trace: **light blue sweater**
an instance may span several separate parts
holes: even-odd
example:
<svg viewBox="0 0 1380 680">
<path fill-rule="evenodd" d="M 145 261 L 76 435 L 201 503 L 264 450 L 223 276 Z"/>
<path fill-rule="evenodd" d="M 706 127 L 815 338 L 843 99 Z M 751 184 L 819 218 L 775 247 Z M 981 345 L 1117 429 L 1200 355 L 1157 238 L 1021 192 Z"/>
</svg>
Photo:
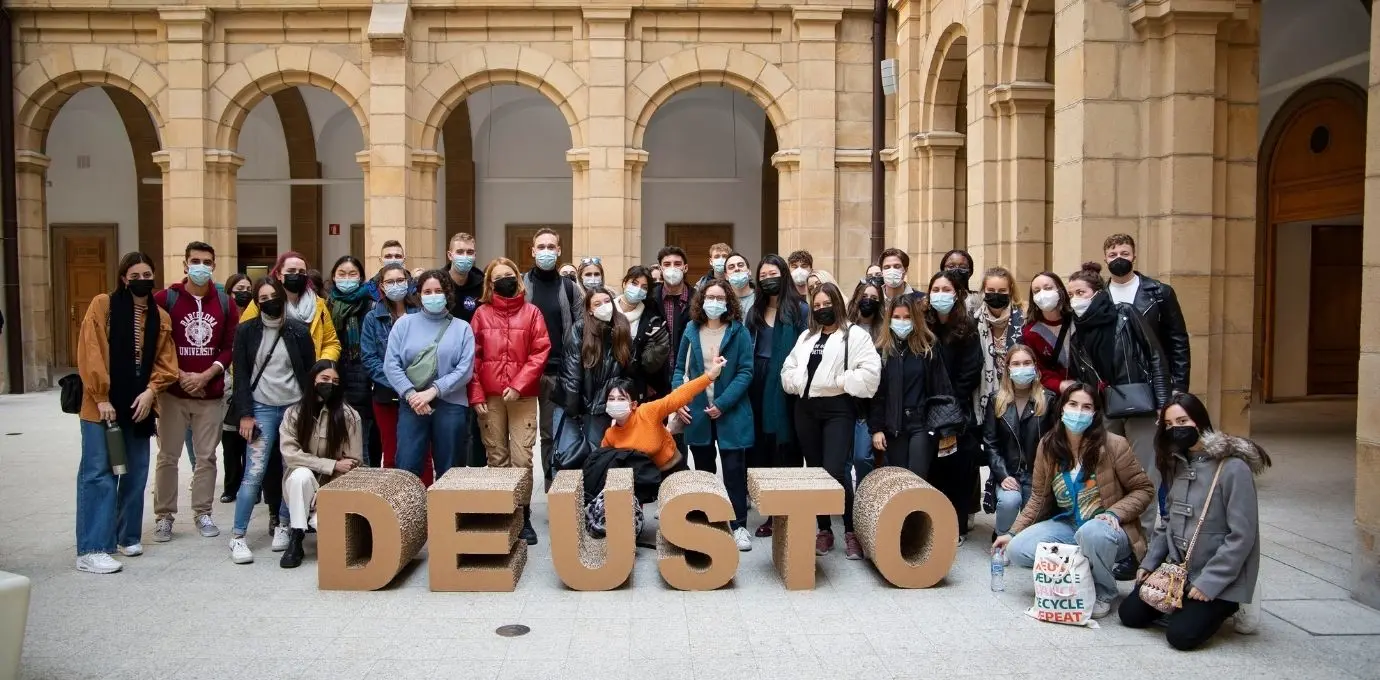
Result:
<svg viewBox="0 0 1380 680">
<path fill-rule="evenodd" d="M 406 369 L 420 353 L 432 343 L 444 324 L 449 322 L 450 326 L 437 346 L 437 377 L 434 383 L 440 399 L 452 404 L 468 406 L 467 385 L 472 377 L 475 347 L 473 332 L 469 324 L 446 313 L 437 316 L 425 311 L 407 315 L 397 320 L 388 338 L 384 369 L 389 382 L 397 393 L 404 399 L 417 390 L 406 375 Z"/>
</svg>

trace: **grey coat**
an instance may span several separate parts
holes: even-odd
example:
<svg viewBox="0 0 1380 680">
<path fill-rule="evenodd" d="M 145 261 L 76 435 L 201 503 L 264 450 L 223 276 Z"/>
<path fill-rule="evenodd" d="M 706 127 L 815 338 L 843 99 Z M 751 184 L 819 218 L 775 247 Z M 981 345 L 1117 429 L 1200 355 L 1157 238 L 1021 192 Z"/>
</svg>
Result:
<svg viewBox="0 0 1380 680">
<path fill-rule="evenodd" d="M 1237 603 L 1251 602 L 1259 572 L 1260 549 L 1258 507 L 1254 476 L 1267 467 L 1255 444 L 1248 440 L 1218 433 L 1204 433 L 1203 450 L 1190 460 L 1175 454 L 1173 481 L 1166 504 L 1168 519 L 1157 528 L 1141 566 L 1149 572 L 1165 561 L 1180 562 L 1200 518 L 1219 461 L 1224 461 L 1221 476 L 1188 566 L 1190 584 L 1207 596 Z"/>
</svg>

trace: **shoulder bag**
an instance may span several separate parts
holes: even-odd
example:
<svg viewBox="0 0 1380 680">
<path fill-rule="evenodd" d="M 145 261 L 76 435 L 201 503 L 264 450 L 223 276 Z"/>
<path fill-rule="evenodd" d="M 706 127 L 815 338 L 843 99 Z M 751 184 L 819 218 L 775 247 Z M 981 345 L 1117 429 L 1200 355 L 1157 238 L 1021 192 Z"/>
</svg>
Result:
<svg viewBox="0 0 1380 680">
<path fill-rule="evenodd" d="M 438 370 L 437 347 L 455 319 L 451 317 L 428 346 L 418 353 L 405 370 L 405 374 L 416 390 L 424 390 L 430 387 L 436 378 Z"/>
<path fill-rule="evenodd" d="M 1080 352 L 1077 360 L 1086 370 L 1092 374 L 1097 382 L 1103 385 L 1102 395 L 1104 400 L 1105 418 L 1121 419 L 1138 416 L 1158 414 L 1158 410 L 1155 404 L 1155 398 L 1152 386 L 1149 382 L 1143 382 L 1114 385 L 1104 380 L 1093 366 L 1090 359 Z"/>
<path fill-rule="evenodd" d="M 1223 467 L 1223 461 L 1219 461 L 1205 504 L 1181 563 L 1163 562 L 1144 581 L 1139 588 L 1139 597 L 1147 604 L 1165 614 L 1169 614 L 1181 608 L 1188 583 L 1188 568 L 1196 542 L 1211 505 Z M 1166 528 L 1166 541 L 1172 539 Z"/>
</svg>

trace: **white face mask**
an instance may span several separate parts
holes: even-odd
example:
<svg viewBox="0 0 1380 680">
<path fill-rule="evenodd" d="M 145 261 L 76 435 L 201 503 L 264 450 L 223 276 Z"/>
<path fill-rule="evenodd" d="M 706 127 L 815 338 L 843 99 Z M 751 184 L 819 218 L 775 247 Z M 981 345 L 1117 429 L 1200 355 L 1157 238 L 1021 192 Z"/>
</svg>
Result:
<svg viewBox="0 0 1380 680">
<path fill-rule="evenodd" d="M 662 271 L 662 277 L 665 283 L 672 286 L 678 286 L 683 281 L 684 273 L 682 269 L 678 267 L 665 267 Z"/>
<path fill-rule="evenodd" d="M 610 303 L 605 303 L 595 307 L 592 312 L 595 318 L 603 322 L 609 322 L 612 318 L 614 311 L 613 305 Z"/>
<path fill-rule="evenodd" d="M 902 286 L 904 278 L 905 270 L 893 268 L 894 269 L 887 269 L 882 272 L 882 276 L 885 283 L 888 287 L 895 288 Z"/>
<path fill-rule="evenodd" d="M 615 421 L 621 424 L 627 419 L 631 412 L 631 404 L 627 401 L 608 401 L 606 404 L 606 414 Z"/>
<path fill-rule="evenodd" d="M 1093 298 L 1072 298 L 1070 301 L 1070 305 L 1073 311 L 1078 317 L 1082 317 L 1088 310 L 1093 302 Z"/>
<path fill-rule="evenodd" d="M 798 286 L 804 285 L 808 279 L 810 274 L 809 270 L 804 268 L 795 268 L 791 270 L 791 277 L 793 282 Z"/>
<path fill-rule="evenodd" d="M 1054 290 L 1043 290 L 1036 292 L 1033 296 L 1033 300 L 1038 308 L 1046 312 L 1054 311 L 1058 306 L 1060 301 L 1060 297 L 1058 292 Z"/>
</svg>

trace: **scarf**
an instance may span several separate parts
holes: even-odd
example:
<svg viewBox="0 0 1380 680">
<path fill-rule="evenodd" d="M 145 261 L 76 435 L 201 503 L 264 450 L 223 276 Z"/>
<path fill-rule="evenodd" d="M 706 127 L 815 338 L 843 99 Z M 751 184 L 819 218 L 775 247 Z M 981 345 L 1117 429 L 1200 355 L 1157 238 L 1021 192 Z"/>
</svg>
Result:
<svg viewBox="0 0 1380 680">
<path fill-rule="evenodd" d="M 328 298 L 329 311 L 335 327 L 336 333 L 342 345 L 342 358 L 356 359 L 360 351 L 360 337 L 361 321 L 372 305 L 374 301 L 370 292 L 362 286 L 349 294 L 342 294 L 334 289 L 330 291 Z"/>
<path fill-rule="evenodd" d="M 1089 365 L 1098 375 L 1094 376 L 1081 376 L 1084 382 L 1093 382 L 1115 380 L 1117 373 L 1115 343 L 1117 316 L 1116 308 L 1108 293 L 1101 291 L 1094 296 L 1091 305 L 1083 316 L 1076 318 L 1074 329 L 1074 337 Z M 1075 366 L 1070 368 L 1081 369 L 1083 366 Z"/>
<path fill-rule="evenodd" d="M 160 317 L 157 306 L 149 304 L 144 313 L 142 360 L 136 364 L 134 296 L 123 286 L 110 296 L 108 343 L 110 383 L 109 401 L 115 408 L 119 425 L 129 430 L 136 436 L 146 438 L 153 435 L 155 428 L 154 413 L 137 424 L 133 418 L 133 404 L 137 396 L 146 390 L 156 358 L 160 329 Z"/>
<path fill-rule="evenodd" d="M 993 315 L 989 307 L 984 304 L 977 308 L 975 314 L 983 361 L 983 367 L 977 395 L 974 400 L 977 423 L 985 422 L 986 410 L 993 396 L 999 387 L 1007 346 L 1007 329 L 1011 319 L 1011 308 L 1004 309 L 1000 315 Z"/>
<path fill-rule="evenodd" d="M 305 290 L 299 298 L 296 305 L 289 301 L 285 300 L 285 312 L 284 316 L 294 318 L 310 326 L 313 322 L 315 317 L 317 297 L 313 290 Z"/>
</svg>

